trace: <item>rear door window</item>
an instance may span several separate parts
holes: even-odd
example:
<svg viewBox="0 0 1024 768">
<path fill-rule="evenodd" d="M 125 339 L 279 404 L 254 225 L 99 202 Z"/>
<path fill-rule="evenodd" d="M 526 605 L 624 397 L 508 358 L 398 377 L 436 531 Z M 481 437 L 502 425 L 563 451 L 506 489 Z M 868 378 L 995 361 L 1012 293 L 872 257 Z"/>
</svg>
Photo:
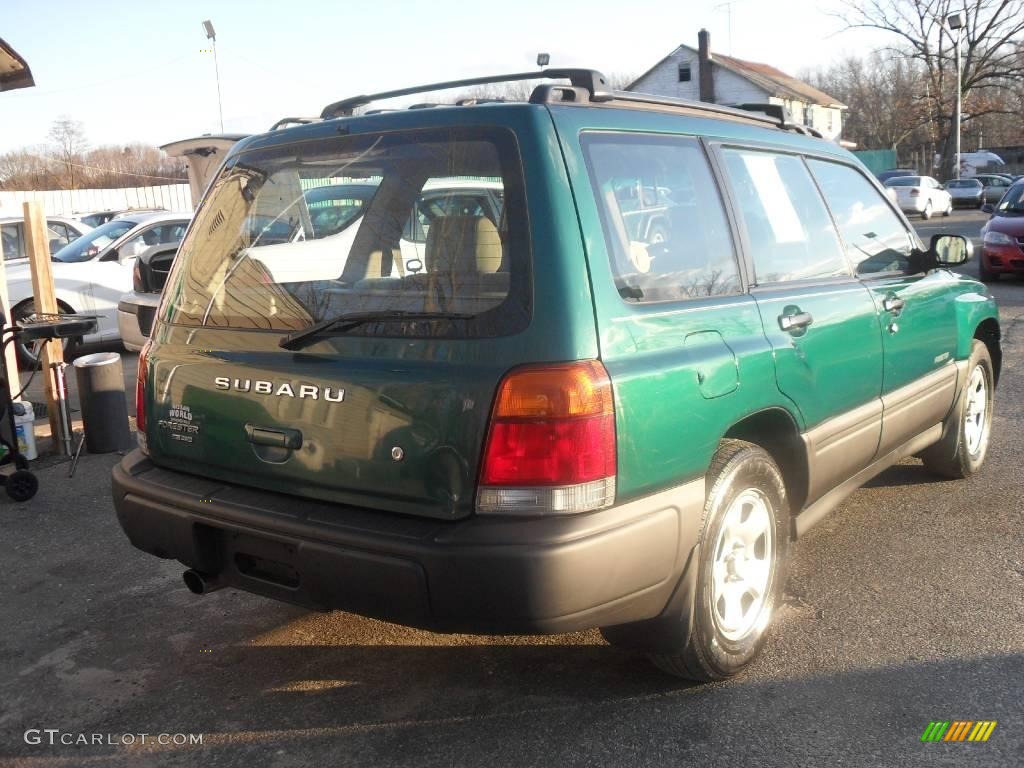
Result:
<svg viewBox="0 0 1024 768">
<path fill-rule="evenodd" d="M 854 168 L 838 163 L 814 159 L 809 159 L 808 164 L 831 211 L 845 246 L 846 252 L 858 275 L 909 271 L 913 239 L 905 225 L 876 187 Z"/>
<path fill-rule="evenodd" d="M 728 175 L 745 231 L 757 283 L 766 284 L 799 280 L 818 280 L 850 275 L 833 222 L 801 157 L 755 150 L 725 149 L 724 155 Z"/>
<path fill-rule="evenodd" d="M 611 267 L 619 294 L 628 301 L 640 303 L 699 298 L 740 292 L 741 287 L 733 243 L 721 198 L 700 142 L 686 137 L 608 134 L 583 135 L 582 143 L 610 257 Z"/>
<path fill-rule="evenodd" d="M 293 331 L 327 318 L 353 313 L 437 315 L 438 320 L 376 321 L 352 328 L 354 335 L 491 336 L 521 331 L 528 324 L 531 286 L 526 200 L 517 146 L 511 132 L 494 129 L 448 129 L 352 136 L 241 153 L 225 167 L 211 189 L 181 250 L 170 281 L 175 300 L 168 310 L 168 321 L 188 325 Z M 322 211 L 340 212 L 329 222 Z"/>
</svg>

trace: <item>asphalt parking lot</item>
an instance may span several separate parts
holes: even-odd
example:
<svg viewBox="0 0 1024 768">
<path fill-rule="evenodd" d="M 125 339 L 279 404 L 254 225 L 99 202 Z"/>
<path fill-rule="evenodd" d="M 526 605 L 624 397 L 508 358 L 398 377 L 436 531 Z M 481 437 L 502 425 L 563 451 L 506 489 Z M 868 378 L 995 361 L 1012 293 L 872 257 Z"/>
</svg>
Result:
<svg viewBox="0 0 1024 768">
<path fill-rule="evenodd" d="M 0 636 L 0 766 L 144 765 L 183 766 L 415 765 L 419 766 L 688 765 L 1020 765 L 1024 744 L 1024 491 L 1019 464 L 1024 445 L 1024 281 L 1004 281 L 991 287 L 1001 305 L 1004 353 L 991 449 L 983 472 L 964 482 L 933 481 L 913 459 L 891 469 L 857 492 L 794 548 L 785 600 L 764 654 L 747 672 L 730 682 L 698 687 L 660 675 L 640 656 L 610 648 L 596 632 L 546 637 L 440 636 L 341 613 L 315 614 L 226 589 L 198 599 L 184 589 L 179 565 L 135 552 L 117 527 L 109 495 L 109 471 L 117 456 L 85 456 L 74 479 L 66 480 L 66 465 L 52 462 L 40 471 L 41 493 L 30 505 L 0 504 L 3 632 Z M 998 720 L 987 743 L 921 743 L 918 738 L 931 720 Z M 70 745 L 25 742 L 27 729 L 134 738 L 135 743 Z M 925 240 L 933 228 L 976 236 L 985 216 L 960 212 L 920 225 Z M 143 734 L 203 734 L 202 745 L 139 743 Z M 127 356 L 126 379 L 132 376 L 134 356 Z"/>
</svg>

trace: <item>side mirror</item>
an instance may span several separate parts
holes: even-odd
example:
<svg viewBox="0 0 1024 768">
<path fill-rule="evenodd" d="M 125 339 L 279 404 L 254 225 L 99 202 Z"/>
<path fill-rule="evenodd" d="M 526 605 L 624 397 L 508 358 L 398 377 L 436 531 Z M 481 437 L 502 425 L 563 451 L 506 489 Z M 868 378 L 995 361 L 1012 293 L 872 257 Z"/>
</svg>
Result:
<svg viewBox="0 0 1024 768">
<path fill-rule="evenodd" d="M 990 215 L 995 213 L 995 206 L 989 203 L 987 203 L 982 205 L 980 209 L 982 213 L 990 214 Z"/>
<path fill-rule="evenodd" d="M 965 236 L 949 234 L 939 234 L 932 236 L 928 253 L 935 265 L 939 267 L 957 266 L 966 262 L 973 256 L 973 242 Z"/>
</svg>

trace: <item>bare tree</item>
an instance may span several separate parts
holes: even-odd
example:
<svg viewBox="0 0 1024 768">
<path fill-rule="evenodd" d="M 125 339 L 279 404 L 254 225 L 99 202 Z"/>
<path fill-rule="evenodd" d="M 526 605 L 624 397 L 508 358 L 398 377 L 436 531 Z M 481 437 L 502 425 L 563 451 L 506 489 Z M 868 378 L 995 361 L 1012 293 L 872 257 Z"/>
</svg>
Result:
<svg viewBox="0 0 1024 768">
<path fill-rule="evenodd" d="M 81 157 L 88 145 L 81 122 L 73 120 L 68 115 L 61 115 L 51 126 L 48 136 L 56 144 L 58 156 L 64 164 L 68 188 L 74 189 L 81 174 L 77 173 L 76 169 L 81 163 Z"/>
<path fill-rule="evenodd" d="M 929 126 L 932 117 L 928 104 L 928 80 L 922 67 L 908 56 L 887 51 L 877 51 L 864 58 L 851 56 L 842 59 L 823 69 L 804 73 L 801 77 L 849 106 L 849 111 L 844 118 L 843 133 L 845 138 L 866 149 L 886 148 L 897 149 L 907 140 L 918 138 L 922 128 Z"/>
<path fill-rule="evenodd" d="M 962 33 L 962 77 L 961 92 L 967 120 L 975 120 L 986 115 L 1009 112 L 1011 108 L 1003 98 L 1007 89 L 1014 90 L 1024 79 L 1024 62 L 1021 55 L 1021 43 L 1024 36 L 1024 0 L 864 0 L 846 0 L 843 17 L 850 28 L 866 28 L 882 30 L 900 39 L 902 46 L 898 50 L 921 65 L 928 81 L 927 104 L 934 120 L 941 126 L 942 170 L 945 176 L 953 175 L 956 129 L 961 118 L 956 109 L 955 33 L 946 28 L 945 19 L 951 13 L 966 8 L 967 24 Z"/>
</svg>

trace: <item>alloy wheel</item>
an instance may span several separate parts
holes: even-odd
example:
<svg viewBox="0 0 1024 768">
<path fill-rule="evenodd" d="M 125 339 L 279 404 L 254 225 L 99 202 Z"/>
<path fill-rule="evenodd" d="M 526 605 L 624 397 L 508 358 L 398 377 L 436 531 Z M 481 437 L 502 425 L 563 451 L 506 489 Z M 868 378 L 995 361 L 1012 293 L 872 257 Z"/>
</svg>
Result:
<svg viewBox="0 0 1024 768">
<path fill-rule="evenodd" d="M 769 501 L 763 493 L 754 488 L 748 488 L 740 493 L 732 502 L 726 514 L 715 545 L 712 573 L 712 609 L 715 621 L 722 635 L 728 640 L 738 641 L 753 631 L 762 619 L 763 608 L 771 586 L 775 549 L 773 533 L 773 516 Z"/>
</svg>

